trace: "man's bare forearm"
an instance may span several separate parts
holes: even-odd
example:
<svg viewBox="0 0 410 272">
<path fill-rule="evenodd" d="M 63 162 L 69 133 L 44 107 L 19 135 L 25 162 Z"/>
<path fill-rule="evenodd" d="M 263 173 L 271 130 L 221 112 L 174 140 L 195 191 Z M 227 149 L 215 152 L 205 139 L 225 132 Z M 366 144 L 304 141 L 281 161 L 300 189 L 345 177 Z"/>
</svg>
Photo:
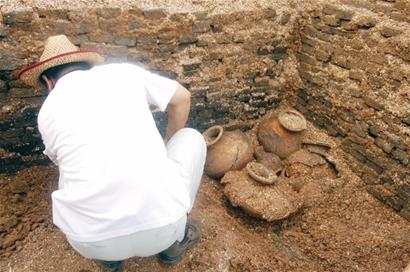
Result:
<svg viewBox="0 0 410 272">
<path fill-rule="evenodd" d="M 167 109 L 168 117 L 168 125 L 166 134 L 165 139 L 165 143 L 180 129 L 184 127 L 188 119 L 190 108 L 190 94 L 184 87 L 180 85 L 177 89 L 175 94 L 168 105 Z"/>
</svg>

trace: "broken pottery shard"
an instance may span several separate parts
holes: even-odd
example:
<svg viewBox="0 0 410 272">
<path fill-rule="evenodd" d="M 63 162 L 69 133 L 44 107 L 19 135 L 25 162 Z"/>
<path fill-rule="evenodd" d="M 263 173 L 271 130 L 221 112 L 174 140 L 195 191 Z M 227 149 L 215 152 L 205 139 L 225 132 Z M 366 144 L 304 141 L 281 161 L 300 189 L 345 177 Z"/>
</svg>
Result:
<svg viewBox="0 0 410 272">
<path fill-rule="evenodd" d="M 245 170 L 240 171 L 230 171 L 226 173 L 221 182 L 225 184 L 224 193 L 233 205 L 242 208 L 244 211 L 252 216 L 266 220 L 270 222 L 284 219 L 296 212 L 302 207 L 302 201 L 298 194 L 284 180 L 279 178 L 275 184 L 270 186 L 262 185 L 255 181 L 247 174 Z"/>
<path fill-rule="evenodd" d="M 280 158 L 276 154 L 267 152 L 265 151 L 264 150 L 262 146 L 258 146 L 255 150 L 255 154 L 256 160 L 260 163 L 276 172 L 283 168 L 282 167 L 282 162 Z"/>
<path fill-rule="evenodd" d="M 301 149 L 291 154 L 288 158 L 288 162 L 292 164 L 295 163 L 301 163 L 310 167 L 313 167 L 317 165 L 322 165 L 326 164 L 326 160 L 321 156 L 317 154 L 309 152 L 307 149 Z"/>
</svg>

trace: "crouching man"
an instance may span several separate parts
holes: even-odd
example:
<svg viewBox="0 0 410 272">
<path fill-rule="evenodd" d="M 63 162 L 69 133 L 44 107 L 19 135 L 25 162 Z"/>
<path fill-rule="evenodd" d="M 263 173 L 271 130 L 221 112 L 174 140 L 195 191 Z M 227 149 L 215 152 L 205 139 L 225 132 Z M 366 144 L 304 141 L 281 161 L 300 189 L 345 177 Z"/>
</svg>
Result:
<svg viewBox="0 0 410 272">
<path fill-rule="evenodd" d="M 59 187 L 52 194 L 53 221 L 66 236 L 72 247 L 84 257 L 94 259 L 100 264 L 111 271 L 122 271 L 122 261 L 133 256 L 143 257 L 158 254 L 161 261 L 167 263 L 177 263 L 185 252 L 200 240 L 200 227 L 198 222 L 187 220 L 187 215 L 192 208 L 202 175 L 206 154 L 206 146 L 202 135 L 194 129 L 184 128 L 189 115 L 190 103 L 190 93 L 175 81 L 153 74 L 133 64 L 110 64 L 102 65 L 103 59 L 97 52 L 80 50 L 63 35 L 47 38 L 44 51 L 38 62 L 22 70 L 19 75 L 22 80 L 38 89 L 46 87 L 48 95 L 38 115 L 38 125 L 45 147 L 44 153 L 59 167 Z M 160 110 L 168 112 L 168 125 L 165 139 L 161 138 L 148 105 L 156 105 Z"/>
</svg>

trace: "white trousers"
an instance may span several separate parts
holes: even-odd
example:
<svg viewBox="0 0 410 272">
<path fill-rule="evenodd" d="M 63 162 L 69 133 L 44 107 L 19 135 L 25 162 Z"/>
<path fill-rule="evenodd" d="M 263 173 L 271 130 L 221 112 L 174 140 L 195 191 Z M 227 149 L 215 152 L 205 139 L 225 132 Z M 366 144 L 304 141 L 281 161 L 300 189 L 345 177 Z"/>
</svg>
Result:
<svg viewBox="0 0 410 272">
<path fill-rule="evenodd" d="M 181 242 L 184 236 L 187 217 L 183 216 L 182 218 L 165 226 L 153 229 L 137 232 L 132 234 L 95 242 L 80 242 L 69 239 L 68 240 L 72 247 L 83 256 L 87 258 L 111 261 L 123 260 L 134 256 L 143 257 L 154 255 L 166 249 L 177 240 Z M 169 141 L 166 146 L 168 157 L 177 163 L 186 186 L 190 194 L 191 204 L 189 212 L 194 204 L 195 197 L 199 187 L 203 172 L 206 156 L 206 145 L 202 135 L 196 130 L 189 128 L 185 128 L 178 131 Z"/>
</svg>

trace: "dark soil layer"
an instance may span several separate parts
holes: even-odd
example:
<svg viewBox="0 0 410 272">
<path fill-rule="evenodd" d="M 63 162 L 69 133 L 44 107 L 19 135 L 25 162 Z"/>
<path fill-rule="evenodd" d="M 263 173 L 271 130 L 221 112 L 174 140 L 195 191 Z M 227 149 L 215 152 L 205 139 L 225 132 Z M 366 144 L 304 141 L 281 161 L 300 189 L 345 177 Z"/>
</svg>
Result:
<svg viewBox="0 0 410 272">
<path fill-rule="evenodd" d="M 203 223 L 203 238 L 200 244 L 189 252 L 182 262 L 172 267 L 161 265 L 156 257 L 146 258 L 134 258 L 127 260 L 125 266 L 127 271 L 401 271 L 410 259 L 410 224 L 369 195 L 358 179 L 345 172 L 345 178 L 326 187 L 326 179 L 305 186 L 304 198 L 309 197 L 305 202 L 304 207 L 298 214 L 281 223 L 268 223 L 251 218 L 238 209 L 232 207 L 222 193 L 223 189 L 218 181 L 204 177 L 192 216 Z M 54 167 L 35 167 L 20 171 L 16 177 L 2 177 L 1 204 L 2 217 L 16 215 L 18 223 L 12 226 L 17 232 L 18 240 L 23 239 L 28 232 L 27 238 L 4 251 L 12 255 L 7 257 L 3 255 L 0 261 L 0 271 L 99 271 L 98 267 L 91 261 L 84 259 L 72 250 L 60 232 L 50 224 L 49 189 L 58 177 Z M 9 191 L 3 188 L 22 181 L 29 186 L 17 191 L 25 191 L 26 195 Z M 42 218 L 43 223 L 35 223 L 37 218 Z M 34 230 L 30 232 L 26 230 L 28 225 Z M 307 194 L 309 187 L 312 194 Z"/>
</svg>

